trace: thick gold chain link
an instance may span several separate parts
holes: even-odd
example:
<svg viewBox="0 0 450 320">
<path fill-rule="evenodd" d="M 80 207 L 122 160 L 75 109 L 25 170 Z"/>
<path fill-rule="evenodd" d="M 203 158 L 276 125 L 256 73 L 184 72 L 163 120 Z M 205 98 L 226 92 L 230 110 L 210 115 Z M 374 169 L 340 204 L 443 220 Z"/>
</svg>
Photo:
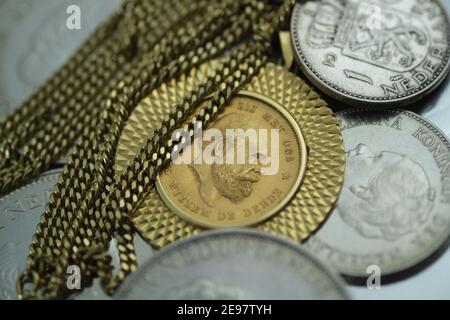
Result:
<svg viewBox="0 0 450 320">
<path fill-rule="evenodd" d="M 88 136 L 86 141 L 89 141 L 90 145 L 86 145 L 82 150 L 91 150 L 94 152 L 89 152 L 89 154 L 83 153 L 81 158 L 85 164 L 90 160 L 94 166 L 94 162 L 93 155 L 97 152 L 98 146 L 98 139 L 93 139 Z M 120 84 L 116 84 L 119 89 L 123 89 L 126 82 L 129 86 L 138 81 L 150 83 L 149 79 L 145 79 L 141 80 L 136 78 L 137 75 L 126 77 Z M 139 70 L 141 72 L 150 66 L 150 63 L 146 63 L 145 60 L 142 65 L 136 67 L 135 70 Z M 109 110 L 103 113 L 108 117 L 118 113 L 113 110 Z M 112 138 L 105 138 L 106 143 L 110 144 L 113 140 L 114 133 L 108 133 Z M 70 183 L 74 183 L 77 185 L 86 181 L 80 181 L 80 177 L 75 180 L 69 180 Z M 143 75 L 144 78 L 148 78 L 148 77 L 151 72 L 145 72 Z M 118 122 L 115 119 L 111 119 L 107 122 L 113 123 L 113 124 Z M 119 94 L 115 91 L 113 91 L 113 96 L 117 96 Z M 104 148 L 110 149 L 112 147 L 105 146 Z M 140 96 L 144 96 L 145 94 L 141 92 Z M 85 174 L 78 174 L 83 177 Z M 88 167 L 86 164 L 82 168 Z M 185 60 L 184 58 L 180 58 L 180 60 Z M 144 92 L 149 90 L 148 87 Z M 155 69 L 152 67 L 150 71 Z M 75 198 L 70 200 L 76 200 Z M 153 86 L 157 85 L 155 83 Z"/>
<path fill-rule="evenodd" d="M 110 91 L 112 86 L 111 81 L 116 73 L 127 60 L 130 50 L 132 35 L 128 34 L 130 22 L 125 21 L 121 30 L 111 36 L 102 47 L 98 48 L 93 58 L 87 61 L 64 82 L 62 86 L 43 102 L 43 111 L 36 110 L 31 120 L 17 130 L 21 135 L 7 139 L 7 146 L 16 150 L 22 141 L 27 141 L 22 147 L 22 156 L 0 172 L 0 193 L 11 190 L 30 178 L 37 175 L 44 170 L 62 154 L 66 153 L 71 141 L 73 141 L 74 127 L 83 127 L 83 120 L 94 117 L 93 112 L 100 110 L 99 106 L 106 96 L 98 93 L 105 87 Z M 172 5 L 177 9 L 176 14 L 164 19 L 160 16 L 155 16 L 155 7 L 148 8 L 148 16 L 154 18 L 150 21 L 157 21 L 161 25 L 153 32 L 144 32 L 147 30 L 139 30 L 145 37 L 146 41 L 152 41 L 149 45 L 157 43 L 174 24 L 180 21 L 180 15 L 188 16 L 189 10 L 193 12 L 201 6 L 205 6 L 205 1 L 199 3 L 190 10 L 188 1 L 167 1 L 166 5 Z M 26 140 L 30 135 L 34 135 L 31 140 Z M 27 107 L 26 103 L 20 110 Z M 41 125 L 36 129 L 36 123 Z M 40 136 L 36 137 L 36 130 Z"/>
<path fill-rule="evenodd" d="M 57 158 L 76 137 L 77 142 L 40 222 L 30 247 L 27 270 L 19 277 L 17 289 L 20 298 L 59 298 L 70 294 L 65 285 L 66 269 L 69 264 L 76 264 L 81 268 L 84 287 L 90 285 L 93 278 L 99 277 L 106 292 L 112 293 L 125 277 L 137 267 L 133 241 L 133 231 L 129 218 L 153 185 L 158 172 L 170 162 L 170 156 L 179 141 L 169 138 L 174 129 L 179 128 L 199 105 L 205 96 L 214 93 L 213 98 L 185 126 L 192 135 L 199 120 L 206 127 L 225 106 L 233 94 L 254 75 L 267 60 L 273 34 L 287 18 L 295 1 L 287 0 L 279 8 L 276 15 L 270 11 L 277 6 L 263 1 L 221 2 L 197 7 L 187 21 L 178 17 L 179 26 L 172 31 L 168 29 L 166 37 L 136 36 L 147 29 L 141 24 L 145 15 L 146 1 L 129 1 L 128 6 L 138 19 L 139 24 L 126 26 L 132 31 L 128 47 L 143 54 L 118 72 L 113 66 L 96 77 L 115 76 L 101 93 L 88 88 L 80 94 L 74 94 L 76 103 L 53 117 L 51 124 L 38 132 L 34 139 L 25 143 L 23 153 L 34 165 L 27 169 L 27 161 L 22 162 L 17 168 L 21 175 L 18 179 L 11 175 L 0 181 L 0 191 L 5 191 L 39 172 Z M 250 34 L 252 39 L 238 49 L 233 49 L 220 69 L 186 98 L 166 121 L 157 128 L 136 157 L 119 179 L 114 179 L 113 160 L 121 130 L 136 104 L 161 84 L 220 54 L 246 39 Z M 114 276 L 111 264 L 111 259 L 107 251 L 112 238 L 116 240 L 120 261 L 120 271 Z M 93 107 L 87 111 L 81 110 L 85 105 Z M 61 132 L 61 128 L 69 126 L 68 132 Z M 99 81 L 96 88 L 101 88 L 103 82 Z M 94 100 L 87 100 L 86 95 Z"/>
</svg>

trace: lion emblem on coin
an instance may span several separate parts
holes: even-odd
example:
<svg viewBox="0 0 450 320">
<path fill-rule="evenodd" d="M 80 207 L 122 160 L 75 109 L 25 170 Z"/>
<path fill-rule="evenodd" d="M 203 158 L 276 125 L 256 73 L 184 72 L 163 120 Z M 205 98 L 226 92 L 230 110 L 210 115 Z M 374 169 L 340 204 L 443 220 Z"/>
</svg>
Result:
<svg viewBox="0 0 450 320">
<path fill-rule="evenodd" d="M 403 56 L 399 60 L 400 65 L 407 68 L 412 65 L 416 58 L 410 44 L 414 41 L 419 45 L 423 46 L 427 44 L 427 37 L 424 31 L 414 26 L 408 26 L 404 24 L 400 16 L 387 12 L 386 11 L 384 19 L 375 20 L 371 22 L 371 15 L 364 15 L 360 16 L 357 23 L 357 27 L 354 32 L 355 37 L 351 39 L 349 44 L 352 51 L 355 51 L 367 49 L 368 58 L 372 60 L 377 60 L 385 56 L 390 59 L 394 51 Z M 391 51 L 385 50 L 391 43 L 393 46 Z M 374 26 L 370 28 L 372 22 Z"/>
<path fill-rule="evenodd" d="M 364 1 L 322 0 L 315 11 L 306 35 L 306 41 L 311 47 L 323 49 L 331 47 L 339 48 L 343 56 L 350 57 L 386 69 L 397 72 L 404 72 L 412 70 L 420 64 L 427 55 L 430 47 L 430 41 L 427 28 L 420 17 L 410 12 L 405 12 L 384 6 L 380 4 Z"/>
</svg>

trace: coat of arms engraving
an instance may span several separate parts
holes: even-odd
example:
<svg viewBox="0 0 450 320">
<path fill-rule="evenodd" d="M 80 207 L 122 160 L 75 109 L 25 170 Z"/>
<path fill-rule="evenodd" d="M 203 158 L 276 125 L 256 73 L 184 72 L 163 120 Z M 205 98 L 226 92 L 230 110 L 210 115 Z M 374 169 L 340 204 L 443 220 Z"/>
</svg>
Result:
<svg viewBox="0 0 450 320">
<path fill-rule="evenodd" d="M 314 15 L 306 36 L 307 43 L 314 48 L 338 47 L 342 49 L 342 55 L 356 59 L 396 72 L 406 72 L 414 69 L 426 58 L 430 45 L 430 38 L 426 26 L 418 15 L 404 12 L 391 8 L 381 6 L 375 3 L 363 1 L 356 3 L 352 3 L 348 1 L 323 0 Z"/>
</svg>

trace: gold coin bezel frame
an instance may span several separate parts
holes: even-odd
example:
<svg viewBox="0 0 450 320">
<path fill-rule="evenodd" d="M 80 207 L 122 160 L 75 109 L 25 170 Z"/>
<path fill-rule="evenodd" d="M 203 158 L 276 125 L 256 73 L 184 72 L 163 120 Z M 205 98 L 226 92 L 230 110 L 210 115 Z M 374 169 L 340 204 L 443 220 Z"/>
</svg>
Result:
<svg viewBox="0 0 450 320">
<path fill-rule="evenodd" d="M 259 223 L 269 218 L 283 208 L 291 199 L 297 191 L 300 185 L 306 170 L 307 156 L 307 149 L 305 140 L 298 124 L 295 120 L 281 105 L 267 97 L 260 94 L 244 90 L 242 90 L 234 97 L 242 96 L 259 100 L 275 110 L 277 112 L 287 121 L 296 137 L 300 153 L 301 158 L 299 166 L 299 170 L 295 179 L 292 189 L 288 192 L 280 203 L 270 210 L 263 214 L 257 216 L 252 219 L 247 219 L 248 221 L 244 223 L 239 223 L 239 225 L 231 224 L 226 224 L 220 225 L 213 223 L 204 222 L 197 220 L 190 214 L 183 212 L 167 194 L 161 182 L 160 175 L 158 175 L 156 182 L 156 188 L 157 192 L 165 204 L 175 213 L 182 218 L 191 223 L 199 226 L 205 228 L 217 229 L 241 227 L 248 227 Z"/>
<path fill-rule="evenodd" d="M 334 207 L 340 193 L 343 184 L 345 165 L 345 155 L 341 131 L 336 117 L 325 101 L 302 80 L 297 76 L 276 65 L 269 63 L 242 90 L 267 98 L 283 107 L 292 117 L 299 126 L 307 147 L 307 159 L 306 168 L 299 187 L 289 202 L 278 210 L 280 211 L 253 227 L 269 233 L 286 237 L 298 242 L 304 241 L 322 224 Z M 177 102 L 181 101 L 185 94 L 200 84 L 213 69 L 216 64 L 209 64 L 193 70 L 188 74 L 163 85 L 138 105 L 132 114 L 120 138 L 116 156 L 116 174 L 120 175 L 137 153 L 145 138 L 151 135 L 152 130 L 170 114 Z M 161 248 L 179 239 L 199 233 L 205 229 L 183 219 L 169 209 L 153 188 L 131 219 L 140 235 L 155 248 Z"/>
</svg>

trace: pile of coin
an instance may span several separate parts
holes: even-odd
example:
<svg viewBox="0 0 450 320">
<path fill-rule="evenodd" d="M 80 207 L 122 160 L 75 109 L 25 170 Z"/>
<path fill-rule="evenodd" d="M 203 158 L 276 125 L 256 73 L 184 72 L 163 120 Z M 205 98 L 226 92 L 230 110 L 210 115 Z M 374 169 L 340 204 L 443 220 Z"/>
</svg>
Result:
<svg viewBox="0 0 450 320">
<path fill-rule="evenodd" d="M 43 1 L 38 5 L 29 0 L 0 3 L 0 38 L 5 44 L 0 50 L 0 115 L 6 118 L 0 130 L 0 191 L 0 299 L 29 298 L 63 298 L 100 299 L 112 295 L 118 299 L 341 299 L 370 297 L 364 291 L 389 283 L 390 288 L 410 278 L 420 297 L 419 273 L 445 261 L 450 233 L 450 129 L 444 118 L 450 107 L 445 99 L 450 91 L 447 75 L 450 69 L 450 4 L 447 8 L 438 0 L 349 0 L 285 1 L 281 5 L 266 1 L 200 1 L 196 3 L 135 0 L 113 1 L 73 1 L 54 7 L 52 0 Z M 63 12 L 75 2 L 89 13 L 87 27 L 72 31 L 54 10 Z M 69 266 L 81 272 L 81 283 L 71 288 Z M 270 149 L 261 150 L 262 132 L 275 132 L 269 139 Z M 244 144 L 227 144 L 237 139 L 231 132 L 244 132 Z M 149 29 L 166 15 L 171 16 L 158 31 Z M 450 286 L 446 286 L 440 298 L 450 298 Z M 87 36 L 102 19 L 106 20 L 91 37 Z M 83 81 L 81 70 L 93 73 Z M 83 46 L 63 65 L 85 38 Z M 233 162 L 223 161 L 231 152 Z M 247 163 L 234 163 L 241 156 Z M 204 160 L 210 154 L 215 161 Z"/>
</svg>

